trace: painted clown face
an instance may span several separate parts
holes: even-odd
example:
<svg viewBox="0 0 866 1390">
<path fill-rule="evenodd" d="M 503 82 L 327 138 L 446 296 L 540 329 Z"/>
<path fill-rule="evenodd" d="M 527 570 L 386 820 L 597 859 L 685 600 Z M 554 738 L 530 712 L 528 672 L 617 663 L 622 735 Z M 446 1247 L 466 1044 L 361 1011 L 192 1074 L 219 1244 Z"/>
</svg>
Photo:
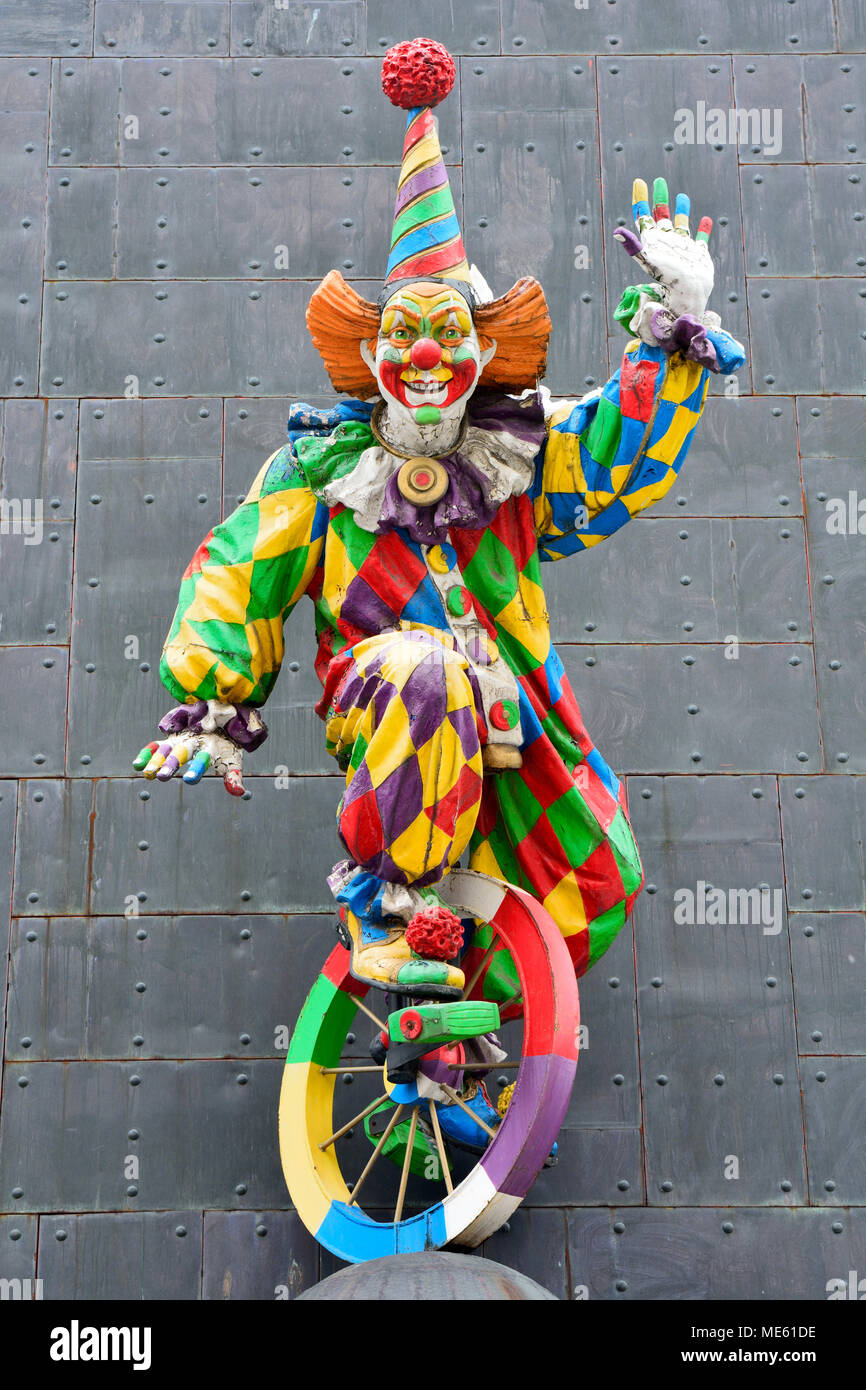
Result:
<svg viewBox="0 0 866 1390">
<path fill-rule="evenodd" d="M 384 306 L 374 359 L 365 344 L 361 352 L 378 381 L 381 394 L 398 417 L 408 415 L 416 425 L 429 425 L 462 417 L 467 401 L 477 384 L 484 365 L 494 355 L 495 344 L 482 353 L 467 301 L 449 285 L 433 281 L 420 281 L 397 290 Z"/>
</svg>

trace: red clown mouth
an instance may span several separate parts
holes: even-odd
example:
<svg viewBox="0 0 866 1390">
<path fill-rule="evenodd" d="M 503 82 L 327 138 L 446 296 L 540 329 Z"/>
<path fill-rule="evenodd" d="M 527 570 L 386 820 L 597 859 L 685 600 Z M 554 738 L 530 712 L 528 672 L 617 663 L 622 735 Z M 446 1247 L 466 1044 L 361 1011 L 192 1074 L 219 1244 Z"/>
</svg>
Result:
<svg viewBox="0 0 866 1390">
<path fill-rule="evenodd" d="M 434 405 L 440 409 L 446 407 L 464 395 L 474 383 L 478 368 L 474 359 L 470 357 L 463 361 L 450 364 L 451 378 L 441 383 L 432 376 L 418 379 L 417 385 L 403 380 L 402 374 L 406 369 L 404 364 L 382 360 L 379 369 L 380 379 L 385 391 L 411 410 L 426 405 Z"/>
</svg>

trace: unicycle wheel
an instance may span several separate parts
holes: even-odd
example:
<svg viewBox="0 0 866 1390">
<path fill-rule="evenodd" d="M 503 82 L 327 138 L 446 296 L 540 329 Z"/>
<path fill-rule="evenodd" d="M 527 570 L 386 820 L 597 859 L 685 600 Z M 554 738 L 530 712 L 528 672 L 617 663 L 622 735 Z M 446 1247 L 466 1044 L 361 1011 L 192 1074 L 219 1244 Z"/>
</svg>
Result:
<svg viewBox="0 0 866 1390">
<path fill-rule="evenodd" d="M 509 951 L 516 978 L 514 998 L 499 1001 L 499 1015 L 520 1038 L 509 1061 L 479 1064 L 445 1060 L 453 1054 L 436 1048 L 437 1066 L 423 1069 L 441 1080 L 440 1100 L 423 1095 L 426 1086 L 388 1079 L 388 1066 L 372 1061 L 383 1032 L 407 1041 L 420 1035 L 417 1019 L 425 1016 L 422 995 L 386 1012 L 387 999 L 350 976 L 350 954 L 341 944 L 331 952 L 304 1005 L 290 1044 L 281 1091 L 279 1126 L 281 1160 L 291 1199 L 308 1230 L 337 1257 L 355 1263 L 387 1255 L 435 1249 L 452 1243 L 474 1248 L 499 1228 L 519 1205 L 551 1151 L 568 1107 L 577 1062 L 579 1010 L 575 972 L 562 936 L 547 911 L 523 890 L 472 870 L 455 870 L 438 888 L 453 910 L 486 928 L 491 939 L 480 957 L 469 948 L 466 1000 L 484 1001 L 486 965 L 497 948 Z M 504 1116 L 495 1128 L 476 1119 L 484 1151 L 474 1154 L 459 1153 L 441 1131 L 442 1105 L 459 1104 L 443 1066 L 460 1078 L 508 1068 L 507 1082 L 515 1085 Z M 387 1140 L 408 1119 L 408 1139 L 401 1168 L 382 1160 Z M 414 1141 L 420 1129 L 438 1160 L 422 1178 L 413 1162 Z M 372 1051 L 357 1039 L 364 1030 L 371 1035 Z M 379 1118 L 371 1134 L 370 1116 Z"/>
</svg>

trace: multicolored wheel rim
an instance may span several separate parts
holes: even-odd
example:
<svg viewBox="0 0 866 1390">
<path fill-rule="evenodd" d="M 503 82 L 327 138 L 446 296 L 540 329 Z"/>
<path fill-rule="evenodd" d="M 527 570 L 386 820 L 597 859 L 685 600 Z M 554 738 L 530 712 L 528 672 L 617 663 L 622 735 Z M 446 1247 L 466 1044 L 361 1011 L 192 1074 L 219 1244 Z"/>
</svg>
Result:
<svg viewBox="0 0 866 1390">
<path fill-rule="evenodd" d="M 489 923 L 513 955 L 524 997 L 524 1041 L 514 1092 L 506 1115 L 479 1161 L 462 1182 L 428 1209 L 391 1223 L 377 1221 L 349 1202 L 350 1195 L 332 1145 L 323 1151 L 318 1146 L 331 1135 L 336 1074 L 322 1069 L 338 1066 L 345 1038 L 367 989 L 349 974 L 349 952 L 339 945 L 328 958 L 302 1010 L 287 1056 L 280 1102 L 279 1128 L 282 1165 L 292 1201 L 307 1228 L 321 1244 L 340 1258 L 355 1263 L 397 1253 L 418 1252 L 454 1243 L 475 1247 L 499 1228 L 522 1201 L 552 1148 L 568 1107 L 578 1055 L 579 1004 L 574 969 L 562 936 L 548 913 L 528 893 L 480 873 L 456 870 L 440 888 L 454 910 Z"/>
</svg>

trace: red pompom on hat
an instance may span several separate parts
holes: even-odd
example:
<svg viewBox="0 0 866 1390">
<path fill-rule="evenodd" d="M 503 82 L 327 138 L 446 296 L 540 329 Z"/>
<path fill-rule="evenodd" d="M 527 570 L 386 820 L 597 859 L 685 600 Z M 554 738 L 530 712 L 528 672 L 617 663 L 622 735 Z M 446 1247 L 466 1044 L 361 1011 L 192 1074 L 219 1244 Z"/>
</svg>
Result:
<svg viewBox="0 0 866 1390">
<path fill-rule="evenodd" d="M 415 954 L 428 959 L 451 960 L 463 945 L 463 929 L 461 919 L 445 907 L 430 906 L 415 913 L 406 928 L 405 937 L 407 943 Z"/>
<path fill-rule="evenodd" d="M 455 79 L 455 63 L 447 49 L 436 41 L 422 37 L 400 43 L 390 48 L 384 56 L 381 81 L 384 93 L 395 106 L 405 109 L 428 106 L 433 107 L 444 99 L 452 89 Z"/>
</svg>

